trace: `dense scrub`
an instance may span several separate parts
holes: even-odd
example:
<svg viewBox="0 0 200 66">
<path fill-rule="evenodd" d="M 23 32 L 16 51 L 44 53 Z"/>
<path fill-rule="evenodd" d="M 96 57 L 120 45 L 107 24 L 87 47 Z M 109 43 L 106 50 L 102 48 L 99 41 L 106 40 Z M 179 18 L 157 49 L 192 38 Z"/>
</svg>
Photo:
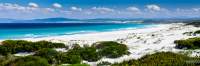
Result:
<svg viewBox="0 0 200 66">
<path fill-rule="evenodd" d="M 21 52 L 35 52 L 35 54 L 27 57 L 21 57 L 23 58 L 14 57 L 18 59 L 15 60 L 14 58 L 12 62 L 8 61 L 10 62 L 9 65 L 15 65 L 19 63 L 22 65 L 19 66 L 24 66 L 20 63 L 26 63 L 25 65 L 31 65 L 32 63 L 36 63 L 40 64 L 39 62 L 41 61 L 41 66 L 44 61 L 45 61 L 45 64 L 46 64 L 47 61 L 47 65 L 53 65 L 68 64 L 74 64 L 81 64 L 83 60 L 85 60 L 91 62 L 97 61 L 101 59 L 102 57 L 115 58 L 120 57 L 123 55 L 128 54 L 128 49 L 126 45 L 115 42 L 110 41 L 104 42 L 100 42 L 96 43 L 91 46 L 85 45 L 84 47 L 80 47 L 78 44 L 74 44 L 71 49 L 68 49 L 67 52 L 59 52 L 52 48 L 64 48 L 68 47 L 66 46 L 62 43 L 54 43 L 46 41 L 30 42 L 31 41 L 19 40 L 7 40 L 2 42 L 2 45 L 0 45 L 0 55 L 5 56 L 16 53 Z M 29 62 L 27 61 L 30 59 L 33 59 Z M 23 60 L 28 60 L 26 61 Z M 40 59 L 41 58 L 43 59 Z"/>
<path fill-rule="evenodd" d="M 13 54 L 13 53 L 24 52 L 32 52 L 45 48 L 65 48 L 66 46 L 62 43 L 54 43 L 46 41 L 31 42 L 30 41 L 20 40 L 6 40 L 4 41 L 3 41 L 1 46 L 0 47 L 1 51 L 0 49 L 0 53 L 3 53 L 3 55 L 10 53 Z"/>
<path fill-rule="evenodd" d="M 195 34 L 200 34 L 200 30 L 198 30 L 193 33 Z"/>
<path fill-rule="evenodd" d="M 4 66 L 50 66 L 50 65 L 47 61 L 47 60 L 39 57 L 33 56 L 28 56 L 26 57 L 22 57 L 10 62 L 6 65 Z"/>
<path fill-rule="evenodd" d="M 126 45 L 115 42 L 110 41 L 102 42 L 98 42 L 94 44 L 91 46 L 87 46 L 81 47 L 77 44 L 74 44 L 70 50 L 69 48 L 67 52 L 59 52 L 53 49 L 54 48 L 66 48 L 65 44 L 59 43 L 54 43 L 45 41 L 33 42 L 26 41 L 22 40 L 5 40 L 7 41 L 3 41 L 1 46 L 0 47 L 0 65 L 5 66 L 41 66 L 58 65 L 58 66 L 62 64 L 72 64 L 69 66 L 89 66 L 86 64 L 82 64 L 83 60 L 92 62 L 100 60 L 102 57 L 113 58 L 117 58 L 127 54 L 129 54 L 128 49 Z M 179 66 L 188 65 L 193 66 L 198 65 L 198 63 L 192 62 L 189 61 L 199 61 L 199 58 L 193 58 L 178 54 L 176 54 L 168 52 L 162 52 L 160 53 L 153 54 L 151 55 L 147 55 L 137 60 L 125 61 L 122 63 L 117 63 L 112 65 L 115 66 L 150 66 Z M 200 47 L 199 45 L 200 43 L 200 38 L 189 38 L 191 39 L 183 40 L 178 40 L 174 42 L 177 44 L 177 48 L 182 48 L 195 49 Z M 35 54 L 30 56 L 24 57 L 10 57 L 11 52 L 12 53 L 16 53 L 17 52 L 35 52 Z M 107 62 L 103 62 L 98 64 L 98 66 L 107 65 L 111 65 L 111 63 Z"/>
<path fill-rule="evenodd" d="M 96 47 L 101 55 L 109 58 L 114 58 L 121 57 L 123 55 L 129 54 L 128 50 L 127 52 L 128 49 L 126 45 L 115 42 L 109 41 L 107 42 L 101 42 L 97 44 L 94 44 L 93 47 Z"/>
<path fill-rule="evenodd" d="M 52 49 L 45 48 L 43 49 L 42 49 L 36 52 L 35 55 L 35 56 L 39 56 L 48 60 L 49 63 L 52 64 L 56 63 L 56 58 L 58 54 L 58 52 L 57 51 Z"/>
<path fill-rule="evenodd" d="M 200 27 L 200 21 L 198 20 L 194 21 L 193 21 L 186 24 L 187 25 L 192 25 L 196 27 Z"/>
<path fill-rule="evenodd" d="M 195 38 L 191 38 L 184 40 L 177 40 L 173 42 L 176 44 L 176 48 L 183 49 L 200 49 L 200 38 L 196 37 Z"/>
<path fill-rule="evenodd" d="M 112 66 L 196 66 L 200 64 L 200 58 L 194 58 L 179 54 L 177 54 L 169 52 L 158 52 L 160 53 L 156 53 L 151 55 L 147 55 L 137 60 L 123 61 L 125 62 L 113 64 Z"/>
</svg>

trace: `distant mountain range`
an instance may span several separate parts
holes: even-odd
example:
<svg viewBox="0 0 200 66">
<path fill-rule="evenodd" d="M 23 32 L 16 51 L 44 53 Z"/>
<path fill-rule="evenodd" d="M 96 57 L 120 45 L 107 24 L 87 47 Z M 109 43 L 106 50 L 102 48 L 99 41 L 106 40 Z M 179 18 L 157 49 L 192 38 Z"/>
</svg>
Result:
<svg viewBox="0 0 200 66">
<path fill-rule="evenodd" d="M 73 23 L 80 22 L 82 23 L 87 22 L 92 22 L 99 23 L 97 22 L 110 23 L 142 23 L 140 22 L 145 23 L 165 23 L 178 22 L 182 22 L 188 20 L 200 20 L 196 18 L 190 19 L 180 19 L 176 18 L 162 19 L 142 19 L 144 18 L 131 19 L 115 18 L 105 18 L 89 19 L 78 19 L 62 18 L 49 18 L 39 19 L 23 20 L 12 19 L 0 18 L 0 23 L 70 23 L 75 22 Z"/>
<path fill-rule="evenodd" d="M 60 23 L 67 22 L 65 23 L 70 22 L 111 22 L 112 23 L 113 22 L 118 23 L 129 22 L 127 21 L 132 22 L 134 22 L 139 19 L 114 19 L 106 18 L 92 19 L 77 19 L 63 18 L 50 18 L 38 19 L 24 20 L 9 19 L 2 18 L 2 20 L 0 17 L 0 23 Z"/>
</svg>

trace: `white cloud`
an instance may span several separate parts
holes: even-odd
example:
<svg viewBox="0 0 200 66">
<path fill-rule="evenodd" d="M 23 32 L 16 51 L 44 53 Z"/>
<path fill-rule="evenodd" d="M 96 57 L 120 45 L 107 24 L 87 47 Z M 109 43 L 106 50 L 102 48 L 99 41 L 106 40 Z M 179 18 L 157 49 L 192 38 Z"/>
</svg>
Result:
<svg viewBox="0 0 200 66">
<path fill-rule="evenodd" d="M 38 4 L 30 2 L 28 5 L 29 7 L 38 8 L 40 6 Z"/>
<path fill-rule="evenodd" d="M 75 11 L 82 11 L 82 8 L 79 8 L 74 6 L 70 8 L 70 10 Z"/>
<path fill-rule="evenodd" d="M 55 8 L 62 8 L 62 5 L 58 3 L 54 3 L 52 6 Z"/>
<path fill-rule="evenodd" d="M 160 6 L 153 4 L 152 5 L 148 5 L 146 6 L 148 10 L 153 11 L 160 11 L 161 10 Z"/>
<path fill-rule="evenodd" d="M 92 10 L 103 14 L 110 12 L 114 12 L 114 9 L 102 7 L 93 7 Z"/>
<path fill-rule="evenodd" d="M 136 13 L 140 13 L 141 12 L 139 8 L 135 7 L 130 7 L 126 8 L 126 10 Z"/>
<path fill-rule="evenodd" d="M 200 12 L 200 8 L 192 8 L 192 10 L 196 12 Z"/>
<path fill-rule="evenodd" d="M 2 3 L 0 4 L 0 8 L 1 10 L 14 11 L 25 11 L 29 8 L 22 6 L 21 6 L 17 4 L 6 3 Z"/>
</svg>

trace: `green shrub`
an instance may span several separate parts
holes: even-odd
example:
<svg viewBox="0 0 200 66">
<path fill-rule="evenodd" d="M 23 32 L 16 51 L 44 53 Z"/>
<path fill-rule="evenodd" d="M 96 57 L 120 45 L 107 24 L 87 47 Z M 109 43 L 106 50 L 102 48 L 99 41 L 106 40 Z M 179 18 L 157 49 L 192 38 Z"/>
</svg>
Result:
<svg viewBox="0 0 200 66">
<path fill-rule="evenodd" d="M 195 34 L 200 34 L 200 30 L 198 30 L 193 33 Z"/>
<path fill-rule="evenodd" d="M 101 42 L 98 44 L 94 44 L 93 47 L 96 47 L 102 56 L 105 56 L 109 58 L 116 58 L 129 53 L 128 50 L 127 46 L 123 44 L 118 43 L 116 42 L 109 41 L 105 42 Z"/>
<path fill-rule="evenodd" d="M 2 46 L 7 47 L 9 51 L 10 49 L 11 53 L 24 52 L 32 52 L 45 48 L 66 48 L 66 46 L 62 43 L 54 43 L 46 41 L 31 42 L 30 41 L 20 40 L 6 40 L 2 42 Z"/>
<path fill-rule="evenodd" d="M 183 49 L 183 48 L 190 49 L 199 49 L 200 47 L 200 38 L 196 37 L 195 38 L 191 38 L 184 40 L 177 40 L 173 42 L 176 44 L 176 48 Z"/>
<path fill-rule="evenodd" d="M 50 66 L 47 61 L 48 60 L 38 57 L 32 56 L 29 56 L 25 57 L 19 58 L 11 62 L 7 65 L 5 66 Z"/>
<path fill-rule="evenodd" d="M 76 64 L 81 63 L 82 59 L 81 59 L 80 55 L 72 54 L 68 52 L 64 53 L 61 53 L 56 57 L 57 61 L 60 61 L 59 64 L 67 64 L 65 63 L 70 64 Z"/>
<path fill-rule="evenodd" d="M 27 45 L 31 45 L 31 42 L 26 41 L 22 40 L 6 40 L 2 42 L 3 46 L 4 46 L 11 50 L 12 53 L 22 52 L 27 51 L 32 51 L 30 47 L 30 46 Z"/>
<path fill-rule="evenodd" d="M 83 60 L 92 61 L 99 61 L 97 60 L 101 59 L 101 57 L 99 53 L 97 52 L 96 48 L 92 47 L 86 47 L 80 48 L 82 47 L 79 48 L 78 47 L 68 50 L 67 54 L 70 55 L 75 55 L 80 56 Z"/>
<path fill-rule="evenodd" d="M 59 53 L 55 50 L 47 48 L 43 49 L 42 49 L 36 52 L 35 55 L 35 56 L 39 56 L 43 58 L 46 58 L 47 59 L 49 63 L 53 64 L 54 63 L 55 65 L 56 61 L 56 58 Z"/>
<path fill-rule="evenodd" d="M 19 57 L 14 56 L 10 54 L 4 56 L 0 56 L 0 66 L 8 66 L 8 64 L 12 61 L 13 61 Z"/>
<path fill-rule="evenodd" d="M 113 64 L 112 66 L 195 66 L 199 64 L 197 63 L 190 63 L 187 61 L 198 61 L 196 62 L 200 61 L 200 58 L 194 58 L 179 54 L 177 54 L 169 52 L 158 52 L 160 53 L 156 53 L 151 55 L 147 55 L 137 60 L 123 61 L 125 62 Z"/>
<path fill-rule="evenodd" d="M 81 55 L 80 57 L 81 52 L 81 48 L 72 48 L 74 49 L 69 49 L 67 52 L 63 53 L 62 52 L 60 57 L 59 55 L 61 61 L 63 62 L 61 63 L 65 63 L 74 64 L 81 63 L 82 59 Z"/>
<path fill-rule="evenodd" d="M 0 55 L 7 55 L 11 53 L 11 49 L 10 51 L 7 47 L 3 46 L 0 46 Z"/>
<path fill-rule="evenodd" d="M 80 49 L 82 47 L 78 44 L 73 44 L 72 47 L 74 49 Z"/>
<path fill-rule="evenodd" d="M 35 44 L 39 44 L 42 48 L 65 48 L 65 45 L 62 43 L 54 43 L 46 41 L 37 41 L 39 42 L 35 42 Z"/>
<path fill-rule="evenodd" d="M 67 52 L 63 53 L 64 52 L 58 52 L 55 50 L 47 48 L 43 49 L 42 49 L 36 52 L 35 55 L 35 56 L 39 56 L 43 58 L 46 58 L 50 64 L 67 64 L 65 63 L 70 64 L 76 64 L 81 62 L 82 61 L 79 50 L 72 50 L 72 49 Z"/>
<path fill-rule="evenodd" d="M 92 47 L 85 47 L 81 49 L 81 51 L 80 55 L 82 58 L 83 59 L 89 61 L 89 62 L 94 61 L 99 61 L 97 60 L 101 59 L 101 55 L 97 52 L 96 48 Z"/>
</svg>

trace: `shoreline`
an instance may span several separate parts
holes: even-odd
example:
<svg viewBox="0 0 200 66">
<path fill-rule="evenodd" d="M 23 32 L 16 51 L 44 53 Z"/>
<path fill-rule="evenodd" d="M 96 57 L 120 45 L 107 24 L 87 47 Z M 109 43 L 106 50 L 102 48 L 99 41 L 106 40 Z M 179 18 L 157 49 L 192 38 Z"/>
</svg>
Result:
<svg viewBox="0 0 200 66">
<path fill-rule="evenodd" d="M 161 24 L 157 25 L 153 25 L 141 28 L 127 29 L 114 30 L 102 32 L 96 32 L 86 33 L 80 34 L 66 35 L 50 36 L 46 37 L 32 38 L 27 38 L 13 39 L 16 40 L 24 40 L 33 41 L 48 40 L 46 41 L 60 42 L 55 40 L 64 40 L 65 37 L 65 40 L 70 40 L 68 41 L 73 40 L 91 40 L 92 36 L 94 38 L 96 38 L 92 40 L 99 41 L 113 41 L 120 38 L 125 37 L 125 35 L 127 35 L 133 33 L 138 33 L 136 32 L 140 31 L 138 32 L 143 31 L 141 32 L 145 31 L 146 33 L 146 30 L 153 30 L 158 28 L 162 26 L 162 27 L 165 26 L 169 26 L 169 24 Z M 106 36 L 106 35 L 110 35 L 111 37 Z M 104 37 L 104 39 L 103 39 L 99 37 Z M 113 36 L 114 35 L 116 36 Z M 105 39 L 106 38 L 108 39 Z"/>
<path fill-rule="evenodd" d="M 113 59 L 109 58 L 103 58 L 100 60 L 96 62 L 90 62 L 84 61 L 84 63 L 87 63 L 92 65 L 100 62 L 105 61 L 112 63 L 117 63 L 133 59 L 137 59 L 145 55 L 150 54 L 157 52 L 168 52 L 166 51 L 175 52 L 179 52 L 184 50 L 176 49 L 175 47 L 174 40 L 177 40 L 191 38 L 196 36 L 191 36 L 183 35 L 184 32 L 187 32 L 199 30 L 200 28 L 199 28 L 192 26 L 186 26 L 182 23 L 173 23 L 171 24 L 161 24 L 157 25 L 154 27 L 150 27 L 137 29 L 123 30 L 107 32 L 101 32 L 85 34 L 68 35 L 60 36 L 47 37 L 39 38 L 28 38 L 20 39 L 20 40 L 37 41 L 45 40 L 47 41 L 63 43 L 70 46 L 73 44 L 78 44 L 81 46 L 86 45 L 90 45 L 96 42 L 103 41 L 113 41 L 120 42 L 128 46 L 130 54 L 131 55 L 125 55 L 121 57 Z"/>
</svg>

